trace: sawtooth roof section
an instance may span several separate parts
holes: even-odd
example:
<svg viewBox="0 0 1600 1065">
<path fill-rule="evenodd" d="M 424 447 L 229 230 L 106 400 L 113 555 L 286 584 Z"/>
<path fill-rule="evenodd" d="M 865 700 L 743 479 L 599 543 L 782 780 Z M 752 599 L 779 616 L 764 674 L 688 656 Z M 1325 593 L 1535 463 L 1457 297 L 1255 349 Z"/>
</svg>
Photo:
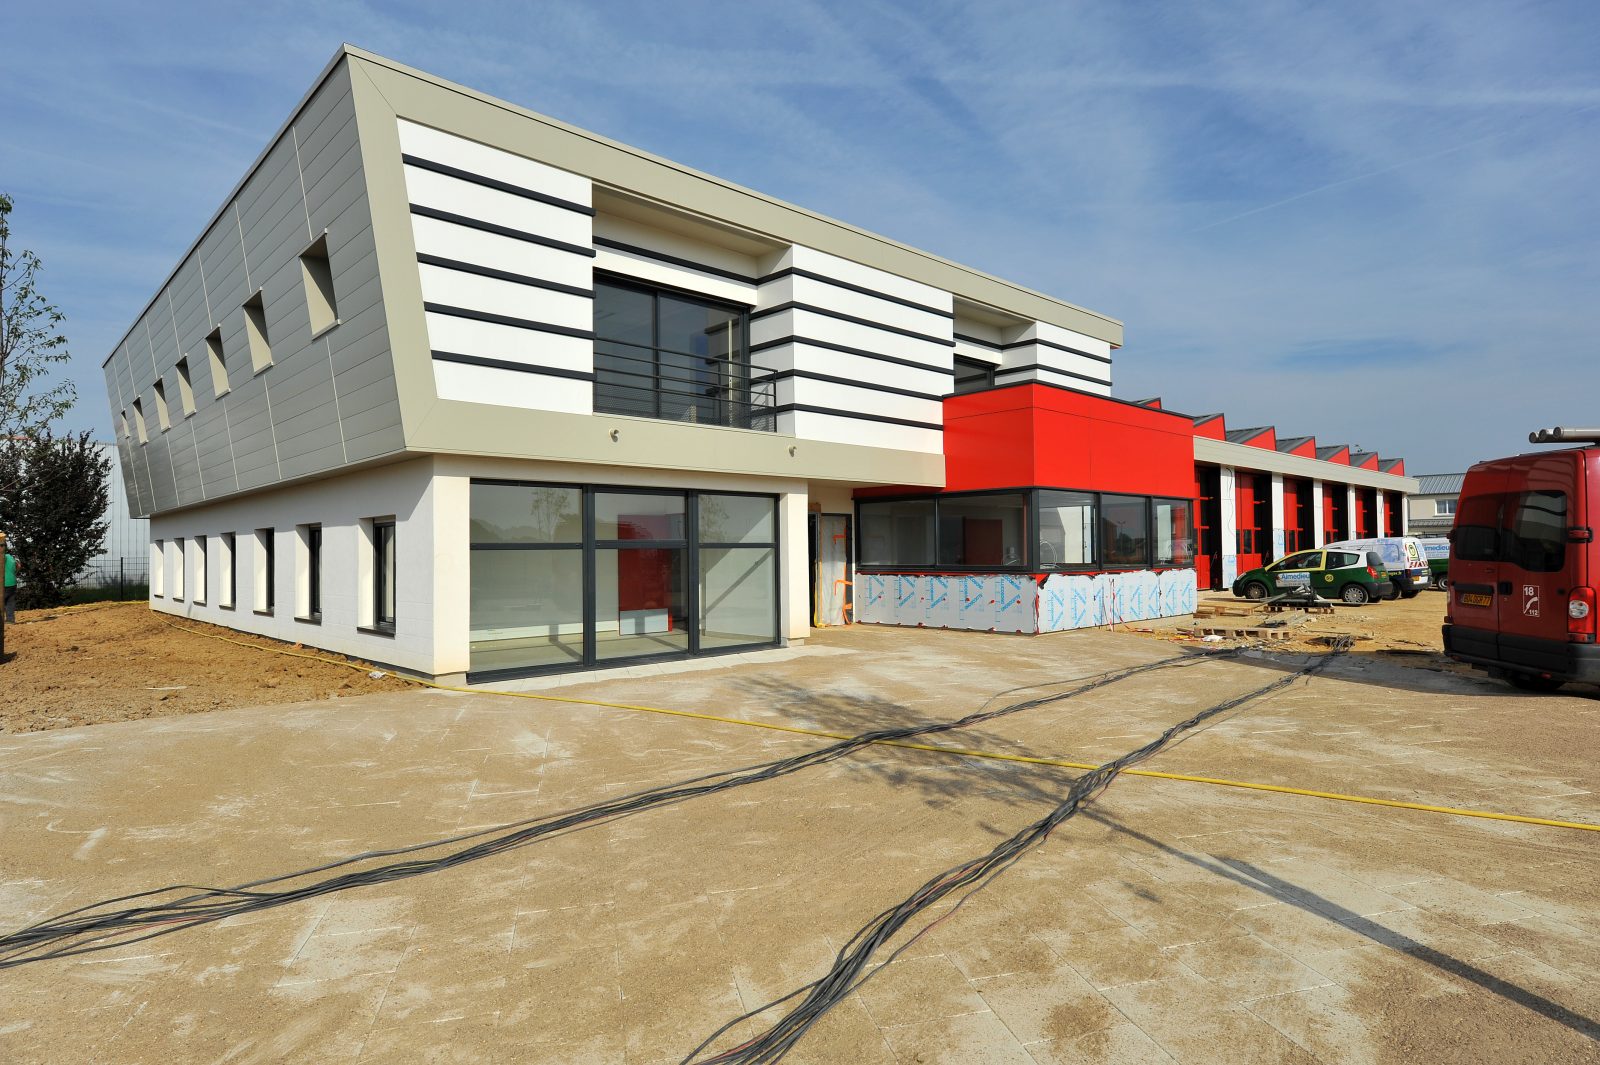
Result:
<svg viewBox="0 0 1600 1065">
<path fill-rule="evenodd" d="M 1309 457 L 1316 457 L 1315 437 L 1310 436 L 1279 438 L 1276 447 L 1279 452 L 1290 454 L 1297 454 Z"/>
<path fill-rule="evenodd" d="M 1404 476 L 1405 472 L 1404 458 L 1382 459 L 1379 465 L 1380 472 L 1391 473 Z"/>
<path fill-rule="evenodd" d="M 1225 418 L 1222 413 L 1198 416 L 1193 419 L 1197 435 L 1220 440 L 1226 439 L 1226 427 Z"/>
<path fill-rule="evenodd" d="M 1343 444 L 1317 448 L 1316 455 L 1318 459 L 1347 465 L 1351 464 L 1349 446 Z"/>
<path fill-rule="evenodd" d="M 1376 453 L 1360 451 L 1352 451 L 1349 458 L 1350 463 L 1353 467 L 1369 469 L 1378 469 L 1380 456 Z"/>
<path fill-rule="evenodd" d="M 1257 446 L 1276 447 L 1275 426 L 1263 426 L 1226 431 L 1226 439 L 1231 442 Z"/>
</svg>

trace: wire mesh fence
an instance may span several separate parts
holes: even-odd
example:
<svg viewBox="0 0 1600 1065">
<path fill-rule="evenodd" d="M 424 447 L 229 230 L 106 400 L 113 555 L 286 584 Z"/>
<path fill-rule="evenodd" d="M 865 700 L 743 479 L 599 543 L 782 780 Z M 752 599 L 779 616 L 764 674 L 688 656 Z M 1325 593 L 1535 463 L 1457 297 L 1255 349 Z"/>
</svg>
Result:
<svg viewBox="0 0 1600 1065">
<path fill-rule="evenodd" d="M 148 597 L 149 579 L 149 560 L 145 558 L 93 559 L 78 578 L 69 594 L 69 599 L 74 602 L 86 602 L 102 600 L 140 600 Z"/>
</svg>

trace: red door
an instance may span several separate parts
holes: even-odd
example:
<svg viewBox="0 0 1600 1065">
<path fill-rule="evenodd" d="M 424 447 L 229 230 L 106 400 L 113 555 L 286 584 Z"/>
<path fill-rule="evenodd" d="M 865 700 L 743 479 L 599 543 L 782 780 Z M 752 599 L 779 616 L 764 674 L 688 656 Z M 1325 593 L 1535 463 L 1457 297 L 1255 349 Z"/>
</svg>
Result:
<svg viewBox="0 0 1600 1065">
<path fill-rule="evenodd" d="M 1218 539 L 1221 525 L 1220 484 L 1220 470 L 1214 466 L 1196 466 L 1194 494 L 1197 500 L 1196 523 L 1196 549 L 1195 562 L 1197 587 L 1202 590 L 1214 590 L 1220 587 L 1221 573 L 1221 546 Z"/>
<path fill-rule="evenodd" d="M 1323 505 L 1324 543 L 1339 542 L 1350 538 L 1346 518 L 1348 508 L 1347 491 L 1344 485 L 1323 483 Z"/>
<path fill-rule="evenodd" d="M 1507 475 L 1501 515 L 1501 547 L 1496 600 L 1502 652 L 1516 659 L 1518 650 L 1536 654 L 1541 643 L 1559 645 L 1564 661 L 1568 627 L 1568 606 L 1571 590 L 1588 584 L 1585 545 L 1569 542 L 1568 528 L 1588 525 L 1581 452 L 1564 452 L 1523 459 L 1520 472 Z M 1561 660 L 1549 667 L 1561 669 Z"/>
<path fill-rule="evenodd" d="M 1284 482 L 1284 546 L 1285 554 L 1293 554 L 1310 547 L 1303 531 L 1306 526 L 1305 514 L 1308 509 L 1307 493 L 1309 486 L 1306 482 L 1293 478 L 1285 477 Z"/>
<path fill-rule="evenodd" d="M 1261 475 L 1241 472 L 1236 475 L 1237 571 L 1241 574 L 1264 565 L 1265 555 L 1271 552 L 1270 534 L 1270 480 Z M 1262 520 L 1264 508 L 1267 516 L 1266 522 Z"/>
</svg>

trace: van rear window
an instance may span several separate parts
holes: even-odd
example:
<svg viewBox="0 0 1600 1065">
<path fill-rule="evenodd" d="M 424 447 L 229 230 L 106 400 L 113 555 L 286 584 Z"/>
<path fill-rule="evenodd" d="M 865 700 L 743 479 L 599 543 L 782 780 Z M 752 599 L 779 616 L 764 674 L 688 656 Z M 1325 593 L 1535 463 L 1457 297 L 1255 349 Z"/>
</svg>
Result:
<svg viewBox="0 0 1600 1065">
<path fill-rule="evenodd" d="M 1455 527 L 1451 536 L 1453 556 L 1461 561 L 1482 562 L 1500 561 L 1501 547 L 1500 529 L 1504 498 L 1501 494 L 1483 494 L 1463 497 L 1459 502 Z"/>
<path fill-rule="evenodd" d="M 1456 525 L 1451 537 L 1453 558 L 1463 561 L 1508 563 L 1529 572 L 1559 572 L 1565 568 L 1568 524 L 1566 493 L 1558 491 L 1529 491 L 1498 495 L 1482 495 L 1463 498 L 1460 503 Z"/>
<path fill-rule="evenodd" d="M 1511 535 L 1507 538 L 1505 560 L 1529 572 L 1556 572 L 1565 569 L 1567 541 L 1567 493 L 1556 491 L 1532 491 L 1515 495 L 1512 513 Z"/>
</svg>

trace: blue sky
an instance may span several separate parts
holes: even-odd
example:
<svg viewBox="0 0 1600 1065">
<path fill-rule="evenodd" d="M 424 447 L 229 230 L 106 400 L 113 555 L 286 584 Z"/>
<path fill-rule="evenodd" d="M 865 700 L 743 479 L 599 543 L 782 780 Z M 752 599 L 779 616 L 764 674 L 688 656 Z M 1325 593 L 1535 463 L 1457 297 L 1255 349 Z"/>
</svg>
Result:
<svg viewBox="0 0 1600 1065">
<path fill-rule="evenodd" d="M 1600 7 L 1587 3 L 944 3 L 315 3 L 64 3 L 11 5 L 0 77 L 0 186 L 18 200 L 13 231 L 45 260 L 44 291 L 65 311 L 81 398 L 72 423 L 110 435 L 99 364 L 343 40 L 520 104 L 1124 320 L 1127 340 L 1115 363 L 1116 394 L 1253 424 L 1406 457 L 1411 473 L 1460 469 L 1478 459 L 1521 449 L 1536 426 L 1600 423 L 1600 49 Z"/>
</svg>

